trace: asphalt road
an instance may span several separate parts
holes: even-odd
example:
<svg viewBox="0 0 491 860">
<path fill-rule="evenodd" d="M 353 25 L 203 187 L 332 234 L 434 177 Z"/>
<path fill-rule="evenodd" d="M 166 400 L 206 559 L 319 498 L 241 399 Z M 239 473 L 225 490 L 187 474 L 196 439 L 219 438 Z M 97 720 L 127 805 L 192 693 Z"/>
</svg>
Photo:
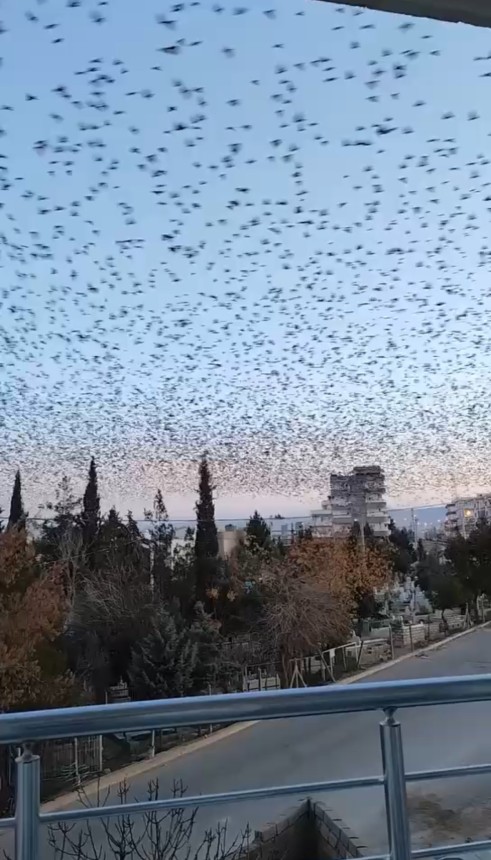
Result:
<svg viewBox="0 0 491 860">
<path fill-rule="evenodd" d="M 261 723 L 138 778 L 131 786 L 130 796 L 145 797 L 148 779 L 158 778 L 162 796 L 170 793 L 174 780 L 182 780 L 189 794 L 212 793 L 234 789 L 380 774 L 381 770 L 378 725 L 382 716 L 374 713 L 302 718 Z M 406 770 L 419 770 L 491 761 L 491 702 L 478 704 L 409 709 L 399 712 L 403 733 Z M 480 776 L 410 785 L 409 794 L 413 847 L 491 837 L 491 776 Z M 449 643 L 423 657 L 414 657 L 374 675 L 373 681 L 482 673 L 491 672 L 491 629 L 482 629 Z M 332 793 L 321 797 L 335 817 L 343 819 L 371 853 L 387 849 L 382 789 L 375 789 Z M 193 845 L 199 845 L 205 829 L 226 823 L 229 842 L 248 825 L 253 829 L 278 819 L 296 803 L 294 798 L 272 799 L 217 807 L 204 807 L 199 810 L 193 833 Z M 45 843 L 42 854 L 46 858 L 55 856 L 53 850 Z M 95 825 L 95 842 L 103 838 L 101 825 Z"/>
</svg>

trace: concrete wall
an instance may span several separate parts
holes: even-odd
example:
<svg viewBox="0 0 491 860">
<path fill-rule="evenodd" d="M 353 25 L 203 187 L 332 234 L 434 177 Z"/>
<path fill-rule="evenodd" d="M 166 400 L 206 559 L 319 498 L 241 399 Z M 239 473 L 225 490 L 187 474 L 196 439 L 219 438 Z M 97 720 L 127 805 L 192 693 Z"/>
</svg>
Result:
<svg viewBox="0 0 491 860">
<path fill-rule="evenodd" d="M 323 804 L 307 799 L 296 806 L 278 822 L 268 824 L 256 832 L 254 841 L 234 856 L 234 860 L 286 860 L 330 860 L 361 857 L 363 846 L 358 842 L 349 829 L 341 820 L 332 818 Z"/>
<path fill-rule="evenodd" d="M 491 3 L 487 0 L 425 0 L 375 0 L 321 0 L 321 2 L 332 2 L 339 6 L 341 3 L 348 6 L 364 7 L 377 10 L 395 12 L 414 16 L 438 19 L 455 22 L 462 22 L 484 27 L 491 27 Z"/>
</svg>

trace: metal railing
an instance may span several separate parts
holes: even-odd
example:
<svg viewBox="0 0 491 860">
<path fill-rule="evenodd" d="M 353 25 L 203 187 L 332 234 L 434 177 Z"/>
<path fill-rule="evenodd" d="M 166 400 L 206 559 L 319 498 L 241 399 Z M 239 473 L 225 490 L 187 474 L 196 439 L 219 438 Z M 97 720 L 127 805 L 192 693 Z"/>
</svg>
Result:
<svg viewBox="0 0 491 860">
<path fill-rule="evenodd" d="M 121 805 L 72 809 L 42 814 L 40 803 L 40 759 L 30 751 L 30 743 L 47 739 L 186 726 L 382 710 L 386 716 L 380 725 L 380 733 L 383 774 L 378 776 L 287 785 L 186 797 L 177 797 L 124 804 L 124 816 L 187 807 L 194 808 L 217 803 L 233 803 L 276 796 L 308 796 L 322 792 L 384 786 L 389 855 L 372 855 L 368 860 L 407 860 L 411 858 L 441 857 L 491 849 L 491 839 L 465 843 L 411 850 L 406 790 L 407 782 L 491 773 L 491 763 L 406 773 L 404 767 L 401 725 L 395 718 L 396 709 L 410 707 L 491 701 L 491 674 L 460 677 L 372 683 L 252 693 L 246 693 L 59 709 L 54 710 L 0 715 L 0 744 L 14 744 L 24 749 L 16 760 L 16 805 L 14 818 L 0 819 L 0 829 L 15 827 L 15 860 L 39 860 L 40 825 L 122 815 Z"/>
</svg>

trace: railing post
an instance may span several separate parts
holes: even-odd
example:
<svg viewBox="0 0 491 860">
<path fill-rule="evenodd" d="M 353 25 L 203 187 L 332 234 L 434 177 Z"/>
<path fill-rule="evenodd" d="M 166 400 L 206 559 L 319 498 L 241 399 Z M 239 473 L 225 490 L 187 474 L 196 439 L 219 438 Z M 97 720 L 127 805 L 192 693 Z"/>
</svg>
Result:
<svg viewBox="0 0 491 860">
<path fill-rule="evenodd" d="M 391 825 L 389 812 L 390 806 L 389 791 L 387 777 L 387 766 L 386 743 L 386 734 L 384 721 L 380 725 L 380 741 L 381 747 L 382 769 L 384 777 L 384 791 L 386 816 L 387 832 L 389 852 L 390 854 L 392 851 L 392 846 Z"/>
<path fill-rule="evenodd" d="M 103 736 L 99 734 L 97 739 L 98 745 L 98 774 L 102 774 L 104 766 L 103 761 Z"/>
<path fill-rule="evenodd" d="M 386 709 L 386 718 L 381 724 L 381 735 L 382 755 L 384 767 L 386 812 L 388 829 L 390 851 L 392 860 L 411 860 L 411 848 L 404 765 L 401 726 L 399 722 L 394 719 L 394 709 Z"/>
<path fill-rule="evenodd" d="M 24 747 L 23 751 L 16 761 L 16 796 L 15 819 L 15 860 L 38 860 L 39 854 L 39 824 L 40 802 L 40 759 L 38 755 L 33 755 L 28 747 Z"/>
</svg>

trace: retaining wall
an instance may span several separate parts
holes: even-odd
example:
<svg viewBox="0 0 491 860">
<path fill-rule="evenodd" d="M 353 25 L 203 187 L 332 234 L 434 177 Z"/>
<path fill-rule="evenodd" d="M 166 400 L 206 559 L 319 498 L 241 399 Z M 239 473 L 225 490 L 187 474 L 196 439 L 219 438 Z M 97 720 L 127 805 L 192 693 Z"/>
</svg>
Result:
<svg viewBox="0 0 491 860">
<path fill-rule="evenodd" d="M 280 821 L 267 824 L 255 833 L 254 841 L 234 856 L 234 860 L 286 860 L 329 860 L 363 857 L 362 846 L 343 821 L 331 817 L 327 808 L 321 803 L 307 799 L 298 804 L 282 817 Z"/>
</svg>

